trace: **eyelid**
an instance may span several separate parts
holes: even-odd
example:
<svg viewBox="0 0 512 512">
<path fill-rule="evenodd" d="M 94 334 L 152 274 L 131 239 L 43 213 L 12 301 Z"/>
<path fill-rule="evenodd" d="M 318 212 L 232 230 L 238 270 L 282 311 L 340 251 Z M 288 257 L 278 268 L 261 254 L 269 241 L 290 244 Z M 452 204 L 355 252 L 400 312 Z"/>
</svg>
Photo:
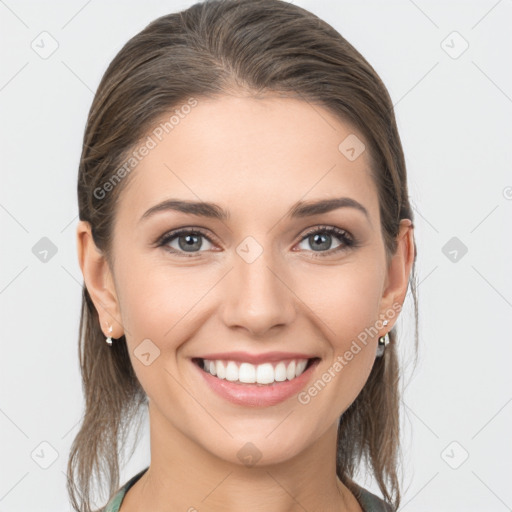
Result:
<svg viewBox="0 0 512 512">
<path fill-rule="evenodd" d="M 172 240 L 176 239 L 178 237 L 182 234 L 199 234 L 205 238 L 211 243 L 214 244 L 219 245 L 218 239 L 213 235 L 203 228 L 196 227 L 190 226 L 179 228 L 167 231 L 162 235 L 157 238 L 157 240 L 151 245 L 158 247 L 163 246 Z M 188 254 L 194 254 L 193 252 Z"/>
<path fill-rule="evenodd" d="M 326 233 L 339 239 L 341 243 L 338 247 L 328 249 L 327 251 L 305 251 L 311 254 L 309 257 L 316 258 L 326 258 L 336 256 L 349 250 L 354 249 L 360 246 L 360 242 L 346 229 L 331 225 L 316 225 L 308 230 L 302 236 L 298 243 L 300 243 L 317 233 Z"/>
<path fill-rule="evenodd" d="M 342 245 L 326 251 L 306 251 L 313 253 L 315 257 L 326 257 L 353 248 L 358 247 L 359 243 L 357 239 L 346 229 L 331 225 L 318 225 L 318 224 L 306 229 L 307 230 L 301 234 L 299 239 L 294 243 L 294 247 L 308 238 L 308 237 L 320 232 L 325 232 L 338 238 L 342 243 Z M 173 241 L 182 234 L 197 234 L 203 236 L 211 243 L 216 245 L 220 245 L 216 237 L 203 228 L 190 226 L 186 226 L 168 231 L 162 235 L 155 241 L 153 245 L 159 247 L 164 247 L 171 241 Z M 193 257 L 207 251 L 190 252 L 180 251 L 168 247 L 165 249 L 174 254 L 183 255 L 189 255 L 186 257 Z"/>
<path fill-rule="evenodd" d="M 324 232 L 322 231 L 329 232 L 338 233 L 338 236 L 341 236 L 342 234 L 351 240 L 355 242 L 354 236 L 346 229 L 331 225 L 315 225 L 314 227 L 308 228 L 299 241 L 301 241 L 310 236 L 318 232 Z"/>
</svg>

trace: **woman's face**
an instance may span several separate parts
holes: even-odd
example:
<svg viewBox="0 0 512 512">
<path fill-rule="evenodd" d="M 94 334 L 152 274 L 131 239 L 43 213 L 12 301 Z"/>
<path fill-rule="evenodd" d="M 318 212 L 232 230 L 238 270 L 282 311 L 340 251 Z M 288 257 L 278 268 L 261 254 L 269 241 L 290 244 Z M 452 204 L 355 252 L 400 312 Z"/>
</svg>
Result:
<svg viewBox="0 0 512 512">
<path fill-rule="evenodd" d="M 114 323 L 113 337 L 125 334 L 134 370 L 150 401 L 152 430 L 163 439 L 176 430 L 200 448 L 227 461 L 245 463 L 246 456 L 261 457 L 261 463 L 284 462 L 322 439 L 364 387 L 375 359 L 378 336 L 391 330 L 406 292 L 408 272 L 404 272 L 403 258 L 397 257 L 388 268 L 381 230 L 378 200 L 361 134 L 320 106 L 294 99 L 271 96 L 259 99 L 226 95 L 215 99 L 198 98 L 195 107 L 182 109 L 171 126 L 157 123 L 138 148 L 138 163 L 121 195 L 114 228 L 112 280 L 105 293 L 112 292 L 114 302 L 98 308 L 102 322 Z M 215 360 L 207 365 L 217 377 L 202 369 L 203 359 Z M 320 202 L 334 200 L 327 208 Z"/>
</svg>

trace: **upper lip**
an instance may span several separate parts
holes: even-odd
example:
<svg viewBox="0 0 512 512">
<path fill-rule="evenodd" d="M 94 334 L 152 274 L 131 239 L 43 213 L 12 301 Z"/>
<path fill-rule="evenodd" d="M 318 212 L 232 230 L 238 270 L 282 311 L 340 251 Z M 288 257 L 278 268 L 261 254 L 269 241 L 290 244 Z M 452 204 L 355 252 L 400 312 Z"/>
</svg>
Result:
<svg viewBox="0 0 512 512">
<path fill-rule="evenodd" d="M 258 354 L 252 354 L 240 351 L 232 352 L 213 353 L 202 355 L 200 359 L 213 360 L 223 360 L 245 362 L 257 365 L 263 363 L 281 361 L 291 359 L 310 359 L 318 357 L 311 354 L 276 351 Z"/>
</svg>

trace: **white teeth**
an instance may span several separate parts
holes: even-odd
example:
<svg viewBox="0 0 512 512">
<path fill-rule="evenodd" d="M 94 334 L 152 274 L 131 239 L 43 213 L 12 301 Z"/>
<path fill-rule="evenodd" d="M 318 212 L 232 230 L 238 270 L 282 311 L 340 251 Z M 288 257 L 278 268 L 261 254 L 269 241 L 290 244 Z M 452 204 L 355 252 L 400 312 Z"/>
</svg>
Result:
<svg viewBox="0 0 512 512">
<path fill-rule="evenodd" d="M 304 361 L 299 361 L 297 364 L 295 372 L 295 376 L 297 377 L 303 373 L 307 364 L 307 361 L 306 361 L 302 360 Z"/>
<path fill-rule="evenodd" d="M 221 361 L 217 361 L 216 363 L 215 361 L 216 367 L 216 373 L 218 378 L 223 379 L 226 377 L 226 371 L 224 365 L 225 364 Z"/>
<path fill-rule="evenodd" d="M 307 358 L 298 360 L 293 360 L 287 363 L 283 361 L 276 364 L 274 367 L 272 363 L 264 363 L 259 365 L 255 365 L 245 362 L 237 364 L 235 361 L 209 360 L 203 360 L 203 366 L 204 370 L 214 376 L 233 382 L 267 384 L 271 384 L 275 382 L 282 382 L 286 380 L 291 380 L 299 376 L 304 372 L 308 362 Z"/>
<path fill-rule="evenodd" d="M 292 380 L 295 376 L 296 372 L 296 365 L 295 361 L 293 361 L 288 365 L 287 370 L 287 378 L 288 380 Z"/>
<path fill-rule="evenodd" d="M 285 381 L 286 379 L 287 372 L 286 371 L 286 365 L 282 362 L 280 362 L 275 368 L 274 370 L 275 374 L 275 380 L 279 382 Z"/>
<path fill-rule="evenodd" d="M 238 368 L 235 362 L 231 361 L 230 360 L 227 364 L 225 376 L 226 380 L 231 381 L 237 381 L 239 376 L 238 374 L 239 374 Z"/>
<path fill-rule="evenodd" d="M 256 383 L 256 369 L 254 365 L 247 363 L 241 363 L 239 370 L 239 376 L 238 381 L 245 383 Z"/>
<path fill-rule="evenodd" d="M 274 370 L 271 363 L 266 363 L 257 366 L 256 370 L 257 374 L 256 375 L 256 379 L 257 383 L 264 384 L 268 384 L 274 382 Z"/>
</svg>

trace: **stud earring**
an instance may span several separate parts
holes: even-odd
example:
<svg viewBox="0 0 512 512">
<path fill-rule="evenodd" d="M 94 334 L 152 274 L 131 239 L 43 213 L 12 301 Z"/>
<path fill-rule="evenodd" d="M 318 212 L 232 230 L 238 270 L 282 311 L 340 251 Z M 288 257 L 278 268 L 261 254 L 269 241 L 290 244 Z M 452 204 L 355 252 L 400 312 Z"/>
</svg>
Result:
<svg viewBox="0 0 512 512">
<path fill-rule="evenodd" d="M 110 335 L 106 338 L 106 342 L 110 347 L 112 344 L 112 339 L 111 335 L 112 331 L 112 326 L 109 326 L 108 330 L 109 334 Z"/>
<path fill-rule="evenodd" d="M 387 333 L 383 336 L 379 337 L 377 350 L 376 357 L 381 357 L 384 355 L 385 349 L 388 345 L 390 341 L 389 337 L 389 333 Z M 387 326 L 389 322 L 386 320 L 383 321 L 383 326 Z"/>
</svg>

